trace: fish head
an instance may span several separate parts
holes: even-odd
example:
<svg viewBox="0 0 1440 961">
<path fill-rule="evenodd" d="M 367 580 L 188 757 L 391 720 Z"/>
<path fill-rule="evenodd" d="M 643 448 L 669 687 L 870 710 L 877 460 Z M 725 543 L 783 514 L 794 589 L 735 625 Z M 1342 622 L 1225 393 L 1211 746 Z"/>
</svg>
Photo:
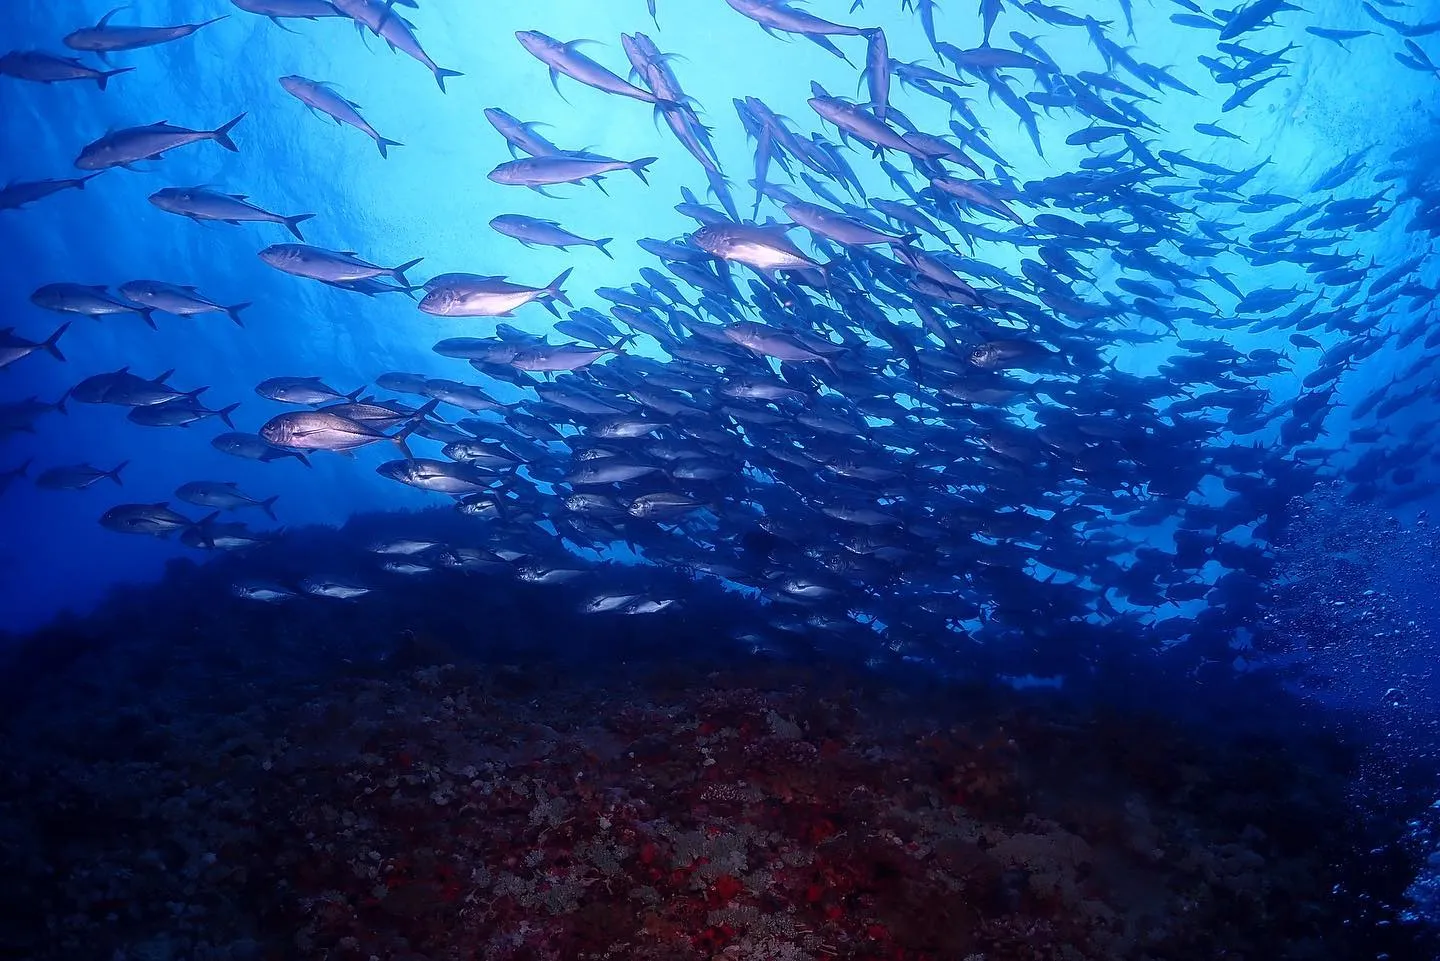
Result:
<svg viewBox="0 0 1440 961">
<path fill-rule="evenodd" d="M 296 436 L 298 426 L 292 413 L 277 415 L 261 427 L 259 436 L 267 443 L 273 446 L 283 448 L 291 446 Z"/>
<path fill-rule="evenodd" d="M 697 230 L 689 236 L 690 242 L 696 247 L 715 257 L 721 257 L 733 247 L 733 238 L 722 224 L 708 224 Z"/>
<path fill-rule="evenodd" d="M 289 244 L 274 244 L 259 252 L 259 257 L 268 264 L 277 267 L 299 263 L 303 258 L 303 252 L 299 245 Z"/>
<path fill-rule="evenodd" d="M 979 346 L 972 350 L 969 356 L 970 363 L 978 367 L 989 367 L 995 364 L 1001 358 L 1001 348 L 994 344 L 987 343 Z"/>
<path fill-rule="evenodd" d="M 118 289 L 119 293 L 128 300 L 143 304 L 154 298 L 160 293 L 158 284 L 154 281 L 138 280 L 124 283 Z"/>
<path fill-rule="evenodd" d="M 429 291 L 419 302 L 419 309 L 427 313 L 439 316 L 447 316 L 461 305 L 464 296 L 454 287 L 438 287 Z"/>
<path fill-rule="evenodd" d="M 376 472 L 382 476 L 404 483 L 411 479 L 415 473 L 412 461 L 402 459 L 384 462 L 376 468 Z"/>
<path fill-rule="evenodd" d="M 77 169 L 90 171 L 104 169 L 111 165 L 107 160 L 107 156 L 110 152 L 101 147 L 93 146 L 86 146 L 76 160 L 74 165 Z"/>
<path fill-rule="evenodd" d="M 563 46 L 555 40 L 542 32 L 529 30 L 522 30 L 515 33 L 516 38 L 526 50 L 538 57 L 542 57 L 546 53 L 556 51 Z"/>
<path fill-rule="evenodd" d="M 192 194 L 183 188 L 169 187 L 158 190 L 148 198 L 150 203 L 160 209 L 175 213 L 181 206 L 192 198 Z"/>
</svg>

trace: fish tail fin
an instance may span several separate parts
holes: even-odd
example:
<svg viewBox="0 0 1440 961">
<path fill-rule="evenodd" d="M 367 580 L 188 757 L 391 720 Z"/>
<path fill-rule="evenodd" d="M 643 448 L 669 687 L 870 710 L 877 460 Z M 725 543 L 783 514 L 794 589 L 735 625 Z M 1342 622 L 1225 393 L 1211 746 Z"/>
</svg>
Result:
<svg viewBox="0 0 1440 961">
<path fill-rule="evenodd" d="M 615 239 L 613 238 L 601 238 L 594 241 L 594 246 L 609 258 L 613 260 L 615 256 L 605 247 Z"/>
<path fill-rule="evenodd" d="M 58 360 L 64 362 L 66 358 L 58 347 L 58 341 L 71 324 L 67 323 L 63 324 L 48 338 L 41 344 L 50 354 Z"/>
<path fill-rule="evenodd" d="M 398 146 L 404 146 L 401 142 L 396 141 L 383 137 L 376 137 L 376 144 L 379 150 L 380 154 L 384 159 L 388 159 L 388 155 L 387 151 L 389 147 Z"/>
<path fill-rule="evenodd" d="M 414 289 L 405 276 L 405 272 L 422 262 L 424 258 L 421 257 L 405 263 L 389 271 L 389 275 L 408 290 Z"/>
<path fill-rule="evenodd" d="M 123 482 L 121 478 L 121 473 L 125 467 L 129 465 L 130 461 L 126 460 L 119 463 L 113 470 L 104 473 L 109 478 L 118 486 L 123 486 Z"/>
<path fill-rule="evenodd" d="M 247 114 L 243 112 L 216 130 L 212 132 L 213 139 L 222 147 L 233 152 L 239 152 L 237 147 L 229 135 L 235 127 Z"/>
<path fill-rule="evenodd" d="M 252 306 L 252 302 L 243 302 L 226 308 L 226 313 L 237 326 L 244 328 L 244 323 L 240 316 L 240 312 L 248 307 Z"/>
<path fill-rule="evenodd" d="M 240 405 L 239 401 L 220 409 L 215 414 L 229 427 L 233 430 L 234 426 L 230 416 Z"/>
<path fill-rule="evenodd" d="M 354 403 L 361 402 L 360 399 L 366 388 L 364 385 L 344 395 L 350 403 Z"/>
<path fill-rule="evenodd" d="M 572 272 L 574 268 L 568 268 L 560 274 L 547 286 L 546 291 L 550 296 L 551 299 L 558 301 L 568 307 L 574 307 L 563 290 L 562 286 Z"/>
<path fill-rule="evenodd" d="M 273 510 L 273 506 L 280 495 L 276 494 L 259 502 L 261 508 L 272 521 L 278 520 Z"/>
<path fill-rule="evenodd" d="M 202 539 L 202 544 L 208 549 L 214 549 L 215 545 L 212 529 L 213 525 L 221 516 L 222 511 L 216 510 L 190 525 L 194 529 L 198 531 Z"/>
<path fill-rule="evenodd" d="M 654 163 L 659 158 L 655 157 L 649 157 L 637 160 L 628 165 L 629 169 L 633 171 L 640 180 L 648 185 L 649 182 L 646 176 L 646 171 L 650 164 Z"/>
<path fill-rule="evenodd" d="M 406 443 L 406 439 L 424 422 L 426 417 L 435 410 L 439 399 L 433 399 L 423 406 L 412 416 L 408 423 L 389 438 L 400 449 L 406 460 L 413 460 L 414 456 Z"/>
<path fill-rule="evenodd" d="M 52 406 L 58 413 L 69 416 L 66 407 L 66 401 L 70 396 L 70 392 L 68 389 Z"/>
<path fill-rule="evenodd" d="M 207 26 L 228 18 L 229 14 L 223 14 L 209 20 L 204 21 L 197 25 L 197 28 Z"/>
<path fill-rule="evenodd" d="M 135 70 L 137 68 L 131 67 L 125 67 L 101 72 L 96 78 L 98 87 L 102 91 L 106 90 L 109 81 L 112 77 Z"/>
<path fill-rule="evenodd" d="M 317 215 L 308 213 L 284 218 L 285 225 L 294 236 L 303 243 L 304 239 L 298 225 L 313 218 Z"/>
<path fill-rule="evenodd" d="M 446 92 L 445 83 L 446 79 L 464 76 L 463 72 L 441 68 L 436 68 L 434 75 L 438 85 L 443 94 Z"/>
<path fill-rule="evenodd" d="M 433 414 L 438 407 L 439 399 L 432 399 L 414 412 L 410 417 L 411 423 L 417 424 Z"/>
</svg>

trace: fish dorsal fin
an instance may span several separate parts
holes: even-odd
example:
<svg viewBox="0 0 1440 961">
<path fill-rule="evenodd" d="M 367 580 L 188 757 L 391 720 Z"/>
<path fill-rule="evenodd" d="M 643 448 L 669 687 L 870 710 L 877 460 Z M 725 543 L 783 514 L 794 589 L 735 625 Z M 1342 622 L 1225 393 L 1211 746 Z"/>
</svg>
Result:
<svg viewBox="0 0 1440 961">
<path fill-rule="evenodd" d="M 242 201 L 248 200 L 248 195 L 236 194 L 231 194 L 229 198 Z"/>
<path fill-rule="evenodd" d="M 86 285 L 86 289 L 103 293 L 108 294 L 108 287 L 104 285 Z"/>
<path fill-rule="evenodd" d="M 171 126 L 167 120 L 160 121 L 147 125 L 147 128 L 158 128 Z"/>
<path fill-rule="evenodd" d="M 176 372 L 173 368 L 165 371 L 154 380 L 154 383 L 163 385 L 166 380 Z"/>
<path fill-rule="evenodd" d="M 345 251 L 344 250 L 336 252 L 342 256 L 358 257 L 358 252 L 354 251 Z"/>
<path fill-rule="evenodd" d="M 168 501 L 163 501 L 161 502 L 155 502 L 147 506 L 162 509 L 168 509 Z"/>
<path fill-rule="evenodd" d="M 96 25 L 96 29 L 102 29 L 106 27 L 110 19 L 117 13 L 127 8 L 128 5 L 115 8 L 103 15 Z"/>
</svg>

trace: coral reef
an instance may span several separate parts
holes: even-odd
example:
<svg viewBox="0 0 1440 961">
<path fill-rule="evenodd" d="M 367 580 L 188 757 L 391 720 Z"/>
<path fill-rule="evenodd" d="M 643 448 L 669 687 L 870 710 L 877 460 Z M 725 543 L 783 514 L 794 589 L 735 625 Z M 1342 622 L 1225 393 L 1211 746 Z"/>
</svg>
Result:
<svg viewBox="0 0 1440 961">
<path fill-rule="evenodd" d="M 327 677 L 255 678 L 184 666 L 182 649 L 168 679 L 152 675 L 124 709 L 87 712 L 52 703 L 12 719 L 0 762 L 0 840 L 6 853 L 0 939 L 34 961 L 65 959 L 504 961 L 883 960 L 887 961 L 1280 958 L 1334 958 L 1346 935 L 1332 898 L 1343 831 L 1334 770 L 1288 759 L 1285 744 L 1209 745 L 1150 720 L 1090 716 L 976 692 L 963 706 L 852 676 L 778 664 L 623 666 L 581 678 L 555 664 L 470 663 L 359 669 Z M 97 681 L 65 688 L 77 701 L 120 697 Z"/>
</svg>

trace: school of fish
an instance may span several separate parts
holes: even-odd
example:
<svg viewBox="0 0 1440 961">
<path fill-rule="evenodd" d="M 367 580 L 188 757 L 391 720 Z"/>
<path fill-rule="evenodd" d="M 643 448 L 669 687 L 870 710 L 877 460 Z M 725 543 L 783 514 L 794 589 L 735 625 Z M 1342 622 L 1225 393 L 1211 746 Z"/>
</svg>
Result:
<svg viewBox="0 0 1440 961">
<path fill-rule="evenodd" d="M 1190 0 L 1149 0 L 1188 32 L 1210 88 L 1202 91 L 1142 57 L 1131 0 L 1061 5 L 1021 0 L 947 0 L 859 0 L 830 20 L 780 0 L 612 0 L 634 14 L 634 29 L 595 48 L 533 29 L 487 43 L 518 43 L 559 91 L 576 82 L 606 94 L 616 110 L 648 110 L 694 161 L 678 210 L 696 225 L 679 237 L 586 237 L 565 228 L 565 200 L 618 174 L 646 180 L 658 157 L 573 150 L 497 105 L 483 115 L 494 131 L 489 181 L 557 197 L 553 220 L 494 210 L 489 228 L 520 243 L 613 258 L 612 246 L 636 242 L 651 261 L 628 286 L 578 294 L 567 279 L 450 272 L 418 281 L 425 250 L 400 264 L 305 243 L 304 223 L 345 213 L 283 210 L 210 186 L 170 186 L 148 197 L 159 211 L 204 222 L 274 224 L 279 236 L 257 256 L 275 271 L 371 297 L 392 292 L 437 317 L 483 319 L 492 335 L 441 339 L 432 349 L 454 364 L 453 380 L 400 371 L 356 372 L 361 386 L 283 371 L 258 384 L 257 431 L 237 431 L 234 414 L 257 403 L 212 403 L 174 371 L 105 370 L 82 378 L 61 398 L 0 399 L 0 432 L 61 431 L 66 404 L 115 404 L 140 426 L 225 425 L 208 442 L 228 455 L 278 465 L 374 446 L 393 451 L 379 475 L 454 501 L 469 539 L 395 539 L 373 545 L 375 577 L 278 583 L 259 571 L 234 591 L 257 601 L 362 597 L 399 578 L 445 569 L 594 584 L 583 610 L 599 616 L 658 613 L 684 599 L 621 587 L 593 557 L 622 554 L 749 589 L 770 604 L 775 633 L 873 647 L 877 657 L 935 658 L 964 635 L 982 651 L 1053 642 L 1049 668 L 1076 668 L 1119 635 L 1145 651 L 1188 640 L 1201 655 L 1227 659 L 1236 629 L 1258 621 L 1287 503 L 1321 479 L 1342 476 L 1357 496 L 1396 506 L 1434 495 L 1433 416 L 1389 429 L 1435 395 L 1440 326 L 1430 322 L 1437 290 L 1420 281 L 1440 220 L 1435 144 L 1344 159 L 1294 198 L 1263 188 L 1267 158 L 1238 170 L 1188 157 L 1146 113 L 1161 98 L 1189 98 L 1200 137 L 1240 141 L 1225 125 L 1316 44 L 1388 43 L 1401 66 L 1440 78 L 1424 45 L 1440 28 L 1397 0 L 1363 0 L 1366 30 L 1305 26 L 1306 44 L 1271 42 L 1306 11 L 1284 0 L 1209 10 Z M 733 105 L 701 104 L 686 94 L 660 24 L 687 3 L 727 6 L 772 38 L 801 38 L 854 65 L 861 100 L 811 84 L 808 116 L 782 117 L 736 82 Z M 217 315 L 243 327 L 246 308 L 164 280 L 130 279 L 111 287 L 49 282 L 28 294 L 34 306 L 63 315 L 50 330 L 0 330 L 0 367 L 59 361 L 81 318 Z M 225 481 L 177 477 L 173 503 L 110 503 L 98 521 L 115 532 L 176 537 L 198 550 L 239 550 L 265 543 L 268 535 L 228 516 L 275 517 L 275 499 Z M 0 188 L 0 211 L 15 210 L 178 150 L 245 150 L 246 113 L 112 130 L 79 149 L 71 173 Z M 0 56 L 0 82 L 87 83 L 120 97 L 132 66 L 112 67 L 108 56 L 224 28 L 225 16 L 169 27 L 122 25 L 116 13 L 54 41 L 69 53 L 19 49 Z M 421 0 L 232 0 L 236 15 L 350 22 L 432 73 L 439 89 L 471 79 L 432 61 L 417 37 Z M 418 136 L 385 137 L 330 84 L 292 74 L 277 83 L 307 108 L 372 140 L 381 155 L 426 149 Z M 1087 152 L 1078 168 L 1019 183 L 986 128 L 1013 121 L 1040 155 L 1058 138 Z M 1341 379 L 1370 355 L 1423 341 L 1425 353 L 1368 394 L 1343 404 Z M 35 464 L 34 483 L 53 490 L 111 489 L 127 465 Z M 1418 244 L 1409 260 L 1383 265 L 1360 253 L 1355 239 L 1398 220 Z M 1024 29 L 1081 36 L 1108 69 L 1071 72 Z M 753 168 L 725 169 L 711 139 L 714 124 L 738 124 L 753 143 Z M 928 48 L 893 55 L 884 25 L 918 17 Z M 1302 284 L 1251 286 L 1275 264 L 1304 272 Z M 1143 348 L 1166 358 L 1151 372 L 1127 370 L 1126 357 Z M 949 114 L 945 129 L 921 129 L 910 113 Z M 0 491 L 31 473 L 27 464 L 0 470 Z M 1271 330 L 1288 339 L 1285 351 L 1251 343 Z"/>
</svg>

